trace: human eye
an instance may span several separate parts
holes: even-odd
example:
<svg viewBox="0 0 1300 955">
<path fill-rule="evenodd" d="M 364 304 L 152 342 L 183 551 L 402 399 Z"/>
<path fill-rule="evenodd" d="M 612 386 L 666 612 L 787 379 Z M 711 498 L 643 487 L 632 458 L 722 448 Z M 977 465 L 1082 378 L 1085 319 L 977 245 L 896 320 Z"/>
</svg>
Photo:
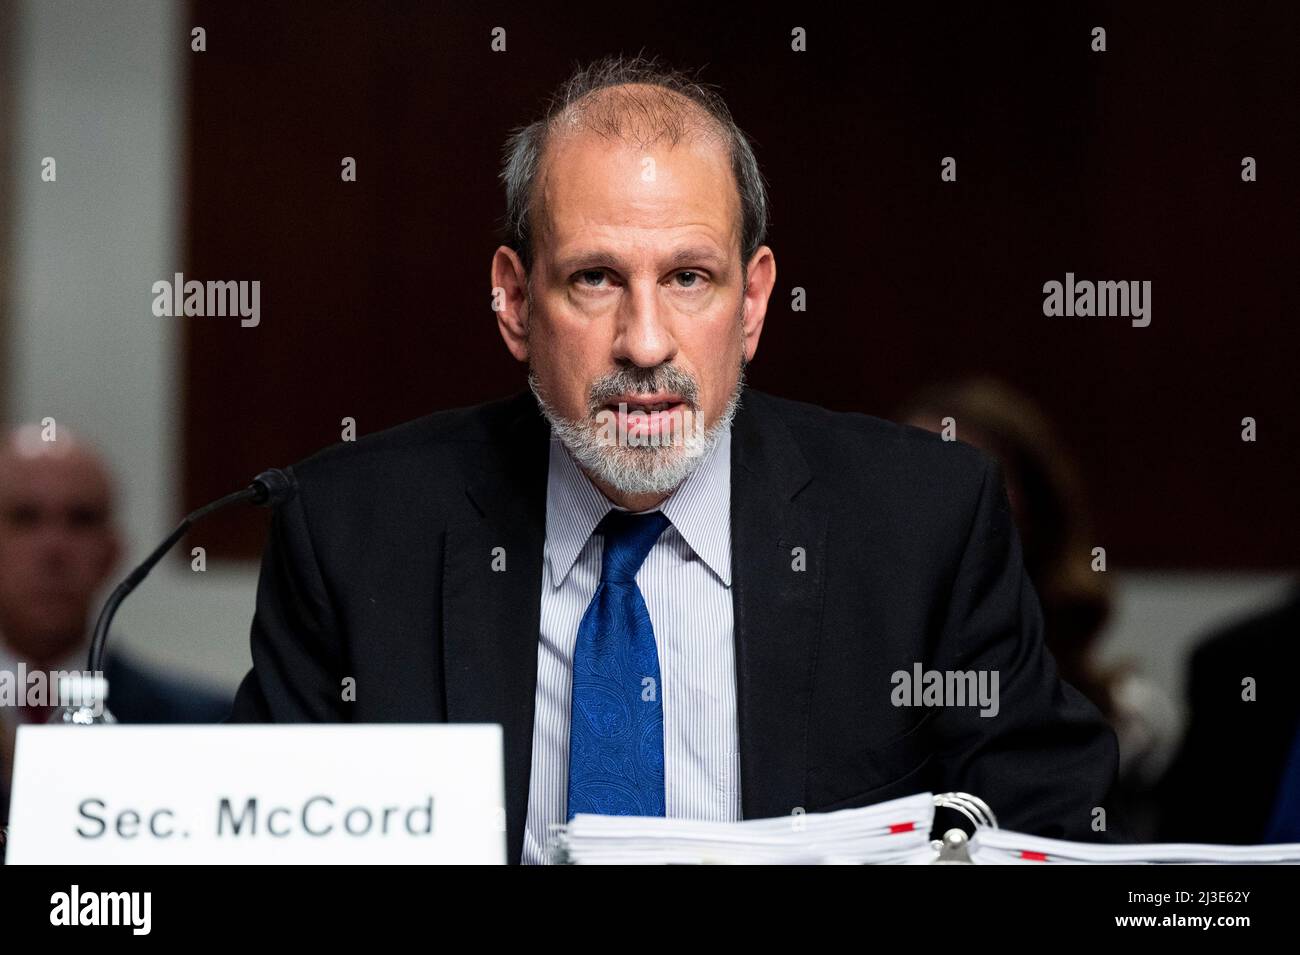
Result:
<svg viewBox="0 0 1300 955">
<path fill-rule="evenodd" d="M 707 276 L 702 271 L 689 269 L 675 272 L 672 279 L 675 288 L 682 289 L 703 289 L 707 284 Z"/>
<path fill-rule="evenodd" d="M 608 275 L 604 269 L 584 269 L 574 274 L 573 280 L 580 288 L 589 289 L 600 289 L 608 287 Z"/>
</svg>

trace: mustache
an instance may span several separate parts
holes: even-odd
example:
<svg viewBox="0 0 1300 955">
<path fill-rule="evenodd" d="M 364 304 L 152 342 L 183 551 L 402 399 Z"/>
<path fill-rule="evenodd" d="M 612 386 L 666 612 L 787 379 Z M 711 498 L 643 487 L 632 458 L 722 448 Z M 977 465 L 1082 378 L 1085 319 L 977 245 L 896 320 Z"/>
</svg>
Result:
<svg viewBox="0 0 1300 955">
<path fill-rule="evenodd" d="M 653 368 L 630 367 L 617 370 L 596 380 L 589 390 L 589 413 L 593 416 L 602 411 L 606 405 L 622 394 L 652 394 L 662 392 L 679 394 L 686 405 L 693 410 L 698 408 L 699 385 L 694 378 L 677 367 L 669 365 L 661 365 Z"/>
</svg>

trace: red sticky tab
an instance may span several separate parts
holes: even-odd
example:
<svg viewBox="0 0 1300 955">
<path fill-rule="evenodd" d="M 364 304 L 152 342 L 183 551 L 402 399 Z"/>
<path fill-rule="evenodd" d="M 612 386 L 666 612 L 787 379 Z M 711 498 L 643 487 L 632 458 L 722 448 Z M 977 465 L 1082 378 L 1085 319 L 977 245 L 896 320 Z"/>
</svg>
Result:
<svg viewBox="0 0 1300 955">
<path fill-rule="evenodd" d="M 1021 858 L 1028 861 L 1047 862 L 1047 856 L 1045 853 L 1029 851 L 1021 851 Z"/>
<path fill-rule="evenodd" d="M 911 822 L 894 824 L 889 827 L 890 834 L 914 831 L 915 827 L 915 823 Z"/>
</svg>

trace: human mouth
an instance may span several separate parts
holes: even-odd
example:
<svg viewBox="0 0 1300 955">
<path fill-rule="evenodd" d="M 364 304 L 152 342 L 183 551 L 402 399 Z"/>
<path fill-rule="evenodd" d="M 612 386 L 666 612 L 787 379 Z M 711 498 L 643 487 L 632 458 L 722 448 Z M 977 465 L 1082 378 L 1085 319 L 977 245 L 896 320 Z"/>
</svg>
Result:
<svg viewBox="0 0 1300 955">
<path fill-rule="evenodd" d="M 603 405 L 606 412 L 615 415 L 620 431 L 629 434 L 660 434 L 681 429 L 681 417 L 688 412 L 690 407 L 679 395 L 672 393 L 660 393 L 648 395 L 621 395 Z"/>
</svg>

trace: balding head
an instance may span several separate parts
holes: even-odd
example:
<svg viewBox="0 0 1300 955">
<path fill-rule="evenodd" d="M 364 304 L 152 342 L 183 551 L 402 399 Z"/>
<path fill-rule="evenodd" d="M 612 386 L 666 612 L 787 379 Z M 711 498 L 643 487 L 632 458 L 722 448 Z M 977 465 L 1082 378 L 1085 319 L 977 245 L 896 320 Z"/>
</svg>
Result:
<svg viewBox="0 0 1300 955">
<path fill-rule="evenodd" d="M 506 191 L 505 243 L 518 254 L 526 270 L 532 267 L 536 234 L 547 229 L 544 182 L 555 144 L 576 136 L 592 136 L 642 151 L 674 147 L 685 141 L 719 150 L 725 183 L 719 188 L 730 191 L 735 212 L 739 259 L 746 263 L 760 247 L 767 233 L 767 190 L 747 135 L 736 124 L 724 99 L 714 90 L 685 72 L 661 67 L 654 59 L 605 57 L 575 71 L 554 93 L 544 116 L 529 125 L 516 129 L 507 140 L 501 178 Z"/>
<path fill-rule="evenodd" d="M 673 89 L 645 82 L 633 82 L 620 85 L 597 88 L 572 101 L 549 120 L 549 135 L 560 136 L 577 132 L 592 133 L 606 139 L 617 139 L 641 149 L 648 149 L 663 142 L 672 147 L 688 136 L 710 136 L 720 143 L 727 141 L 727 133 L 720 120 L 699 103 Z"/>
<path fill-rule="evenodd" d="M 54 441 L 37 425 L 18 426 L 0 438 L 0 636 L 19 657 L 39 666 L 53 663 L 77 648 L 85 638 L 93 599 L 116 565 L 120 545 L 113 519 L 113 486 L 105 461 L 94 449 L 60 426 Z"/>
<path fill-rule="evenodd" d="M 741 203 L 729 165 L 728 136 L 720 121 L 684 95 L 660 86 L 639 83 L 598 89 L 575 101 L 551 120 L 532 193 L 530 215 L 533 242 L 546 242 L 550 231 L 552 213 L 562 213 L 554 175 L 557 166 L 563 167 L 588 140 L 605 147 L 618 146 L 635 155 L 634 176 L 646 175 L 645 163 L 665 151 L 687 146 L 711 156 L 716 169 L 715 178 L 722 186 L 717 195 L 728 208 L 728 216 L 734 224 L 733 237 L 734 252 L 743 260 Z"/>
</svg>

